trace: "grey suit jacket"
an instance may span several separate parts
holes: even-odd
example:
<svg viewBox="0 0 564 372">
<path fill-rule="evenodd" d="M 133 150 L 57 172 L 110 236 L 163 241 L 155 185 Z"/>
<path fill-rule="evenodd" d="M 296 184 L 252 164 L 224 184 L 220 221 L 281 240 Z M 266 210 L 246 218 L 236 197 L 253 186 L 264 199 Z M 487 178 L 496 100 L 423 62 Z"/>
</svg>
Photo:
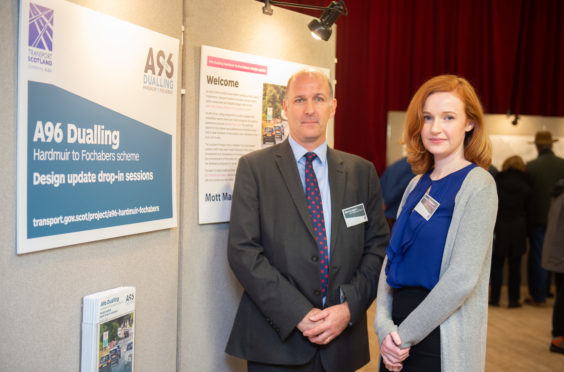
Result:
<svg viewBox="0 0 564 372">
<path fill-rule="evenodd" d="M 362 158 L 332 149 L 327 151 L 332 210 L 332 224 L 329 280 L 326 307 L 341 303 L 340 290 L 344 293 L 351 312 L 351 325 L 327 346 L 312 345 L 295 327 L 313 307 L 322 308 L 318 250 L 314 238 L 313 228 L 306 204 L 305 196 L 294 156 L 288 141 L 247 154 L 240 159 L 237 170 L 233 195 L 228 246 L 228 257 L 231 268 L 244 289 L 243 294 L 226 349 L 227 353 L 245 359 L 268 364 L 304 364 L 311 360 L 319 347 L 324 367 L 330 372 L 339 372 L 357 369 L 369 361 L 366 311 L 376 296 L 378 277 L 389 236 L 389 230 L 383 214 L 381 189 L 374 166 Z M 347 229 L 341 209 L 364 203 L 368 218 L 367 222 Z"/>
</svg>

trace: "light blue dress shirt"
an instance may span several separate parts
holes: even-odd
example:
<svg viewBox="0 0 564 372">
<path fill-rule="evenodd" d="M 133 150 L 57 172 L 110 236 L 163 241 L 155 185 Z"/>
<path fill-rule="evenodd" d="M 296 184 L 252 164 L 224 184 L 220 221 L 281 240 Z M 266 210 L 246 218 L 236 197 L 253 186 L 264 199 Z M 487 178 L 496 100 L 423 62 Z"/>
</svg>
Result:
<svg viewBox="0 0 564 372">
<path fill-rule="evenodd" d="M 313 151 L 317 156 L 312 165 L 319 185 L 322 202 L 327 240 L 328 256 L 330 258 L 331 218 L 331 203 L 327 156 L 327 144 L 326 141 Z M 288 136 L 290 145 L 297 163 L 298 169 L 305 195 L 305 170 L 306 160 L 305 155 L 308 151 L 290 136 Z"/>
</svg>

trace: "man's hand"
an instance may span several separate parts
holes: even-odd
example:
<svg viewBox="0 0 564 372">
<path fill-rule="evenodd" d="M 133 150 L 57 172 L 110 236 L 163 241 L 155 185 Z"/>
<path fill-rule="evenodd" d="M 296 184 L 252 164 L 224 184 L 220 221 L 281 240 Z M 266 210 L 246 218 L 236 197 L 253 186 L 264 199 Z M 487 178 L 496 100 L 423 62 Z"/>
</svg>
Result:
<svg viewBox="0 0 564 372">
<path fill-rule="evenodd" d="M 308 338 L 310 342 L 321 345 L 325 345 L 329 343 L 334 339 L 346 328 L 350 321 L 350 311 L 347 302 L 326 308 L 317 312 L 309 318 L 316 325 L 303 333 L 304 336 Z"/>
<path fill-rule="evenodd" d="M 401 344 L 401 340 L 398 333 L 394 331 L 387 335 L 382 343 L 380 347 L 380 352 L 384 363 L 387 369 L 391 371 L 400 371 L 403 367 L 402 362 L 409 356 L 409 352 L 410 348 L 400 349 L 399 347 Z"/>
<path fill-rule="evenodd" d="M 297 326 L 298 330 L 303 333 L 315 327 L 318 322 L 312 321 L 313 320 L 309 319 L 323 310 L 316 308 L 312 308 L 300 322 Z"/>
</svg>

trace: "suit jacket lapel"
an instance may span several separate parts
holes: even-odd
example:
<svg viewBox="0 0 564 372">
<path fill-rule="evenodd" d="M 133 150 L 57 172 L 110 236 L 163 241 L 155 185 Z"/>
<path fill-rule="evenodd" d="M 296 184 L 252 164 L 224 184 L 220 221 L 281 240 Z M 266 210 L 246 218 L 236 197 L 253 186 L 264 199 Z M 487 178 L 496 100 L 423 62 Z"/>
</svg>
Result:
<svg viewBox="0 0 564 372">
<path fill-rule="evenodd" d="M 346 182 L 346 173 L 343 161 L 336 151 L 328 148 L 327 154 L 329 171 L 329 179 L 331 199 L 332 211 L 331 219 L 332 223 L 331 230 L 331 258 L 333 258 L 339 234 L 338 229 L 340 225 L 341 213 L 341 208 L 348 206 L 343 206 L 343 202 Z"/>
<path fill-rule="evenodd" d="M 286 140 L 279 146 L 278 150 L 275 154 L 275 160 L 282 176 L 300 216 L 313 237 L 314 237 L 313 225 L 308 210 L 303 187 L 298 170 L 295 158 L 288 140 Z"/>
</svg>

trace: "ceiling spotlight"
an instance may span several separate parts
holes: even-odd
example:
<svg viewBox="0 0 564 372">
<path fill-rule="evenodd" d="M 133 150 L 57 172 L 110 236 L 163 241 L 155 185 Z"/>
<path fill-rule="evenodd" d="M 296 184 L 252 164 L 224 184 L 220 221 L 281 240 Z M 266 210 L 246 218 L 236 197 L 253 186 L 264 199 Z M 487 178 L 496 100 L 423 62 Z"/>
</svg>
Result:
<svg viewBox="0 0 564 372">
<path fill-rule="evenodd" d="M 309 23 L 308 27 L 314 37 L 322 40 L 327 41 L 330 37 L 332 33 L 332 26 L 341 14 L 347 14 L 347 10 L 345 5 L 343 1 L 335 2 L 337 1 L 332 1 L 328 8 L 324 10 L 319 20 L 315 19 Z"/>
<path fill-rule="evenodd" d="M 324 7 L 283 2 L 271 0 L 256 0 L 265 3 L 263 10 L 263 14 L 272 15 L 273 11 L 270 5 L 284 6 L 289 7 L 308 9 L 323 10 L 321 17 L 313 20 L 309 23 L 308 27 L 311 32 L 313 37 L 319 40 L 327 41 L 330 37 L 332 33 L 332 26 L 341 14 L 347 15 L 348 11 L 343 0 L 336 1 L 332 1 L 328 7 Z"/>
</svg>

